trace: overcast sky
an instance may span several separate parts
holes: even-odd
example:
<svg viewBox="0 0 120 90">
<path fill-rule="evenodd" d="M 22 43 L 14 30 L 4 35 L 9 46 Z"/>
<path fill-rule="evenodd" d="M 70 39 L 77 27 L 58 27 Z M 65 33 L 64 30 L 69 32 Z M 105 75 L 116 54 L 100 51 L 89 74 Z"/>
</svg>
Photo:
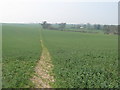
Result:
<svg viewBox="0 0 120 90">
<path fill-rule="evenodd" d="M 90 23 L 95 24 L 93 23 L 102 24 L 118 24 L 118 0 L 103 0 L 105 1 L 99 0 L 68 0 L 57 0 L 59 1 L 51 0 L 2 0 L 0 3 L 0 8 L 2 9 L 0 13 L 0 22 L 13 23 L 30 23 L 41 22 L 45 20 L 51 23 L 57 23 L 61 22 L 72 23 Z"/>
</svg>

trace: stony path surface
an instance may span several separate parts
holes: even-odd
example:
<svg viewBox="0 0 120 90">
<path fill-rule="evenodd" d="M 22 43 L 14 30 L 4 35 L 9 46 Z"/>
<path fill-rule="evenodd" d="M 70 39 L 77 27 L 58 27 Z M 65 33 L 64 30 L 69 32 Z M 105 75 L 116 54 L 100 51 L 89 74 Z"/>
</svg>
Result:
<svg viewBox="0 0 120 90">
<path fill-rule="evenodd" d="M 36 67 L 35 68 L 35 74 L 32 79 L 31 79 L 34 84 L 35 84 L 35 88 L 51 88 L 51 85 L 49 84 L 54 83 L 54 78 L 52 74 L 53 65 L 52 64 L 50 55 L 47 49 L 44 45 L 42 40 L 39 42 L 41 42 L 42 48 L 42 53 L 39 61 L 38 62 Z"/>
</svg>

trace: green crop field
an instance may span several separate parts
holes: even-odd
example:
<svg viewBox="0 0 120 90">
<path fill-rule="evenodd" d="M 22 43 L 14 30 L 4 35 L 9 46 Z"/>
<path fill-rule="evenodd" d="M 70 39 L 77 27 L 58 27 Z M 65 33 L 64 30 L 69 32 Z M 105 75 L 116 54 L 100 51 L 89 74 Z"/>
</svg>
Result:
<svg viewBox="0 0 120 90">
<path fill-rule="evenodd" d="M 3 24 L 3 42 L 2 41 L 3 49 L 3 66 L 2 64 L 3 72 L 3 88 L 7 88 L 14 87 L 12 88 L 28 87 L 32 86 L 32 84 L 29 79 L 34 72 L 34 68 L 36 64 L 36 63 L 39 59 L 41 52 L 40 35 L 40 31 L 39 26 L 35 25 L 21 25 L 15 24 L 17 25 L 9 24 Z"/>
<path fill-rule="evenodd" d="M 52 31 L 44 30 L 42 33 L 42 34 L 44 38 L 45 45 L 46 45 L 52 57 L 53 62 L 54 66 L 54 70 L 56 82 L 54 85 L 54 87 L 58 87 L 60 88 L 64 87 L 69 88 L 67 87 L 75 88 L 73 87 L 80 88 L 78 87 L 83 88 L 103 88 L 110 87 L 108 88 L 118 87 L 118 42 L 118 37 L 114 35 L 106 35 L 99 33 L 101 34 L 89 34 L 73 32 L 68 32 Z"/>
<path fill-rule="evenodd" d="M 68 32 L 51 30 L 47 30 L 41 29 L 41 27 L 40 26 L 36 24 L 32 25 L 27 24 L 22 25 L 14 24 L 3 24 L 3 78 L 3 87 L 7 88 L 8 87 L 34 87 L 33 83 L 29 80 L 34 73 L 34 69 L 36 64 L 39 59 L 42 50 L 41 46 L 40 39 L 42 39 L 51 56 L 52 63 L 54 66 L 53 70 L 55 81 L 52 85 L 53 88 L 69 88 L 113 88 L 113 87 L 117 88 L 119 83 L 118 76 L 118 39 L 117 35 L 106 35 L 100 32 L 101 33 L 90 33 L 72 32 Z"/>
</svg>

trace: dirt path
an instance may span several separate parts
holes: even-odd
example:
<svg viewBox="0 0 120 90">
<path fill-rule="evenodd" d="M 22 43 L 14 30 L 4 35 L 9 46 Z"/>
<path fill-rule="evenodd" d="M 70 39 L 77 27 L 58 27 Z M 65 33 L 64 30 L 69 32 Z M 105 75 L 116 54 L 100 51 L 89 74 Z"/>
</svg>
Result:
<svg viewBox="0 0 120 90">
<path fill-rule="evenodd" d="M 39 42 L 41 42 L 42 48 L 42 54 L 39 61 L 38 62 L 36 67 L 35 68 L 35 74 L 32 79 L 31 79 L 34 84 L 35 84 L 35 88 L 51 88 L 50 84 L 54 82 L 54 78 L 52 74 L 53 65 L 51 64 L 52 62 L 51 63 L 51 58 L 49 53 L 47 49 L 44 45 L 42 40 Z"/>
</svg>

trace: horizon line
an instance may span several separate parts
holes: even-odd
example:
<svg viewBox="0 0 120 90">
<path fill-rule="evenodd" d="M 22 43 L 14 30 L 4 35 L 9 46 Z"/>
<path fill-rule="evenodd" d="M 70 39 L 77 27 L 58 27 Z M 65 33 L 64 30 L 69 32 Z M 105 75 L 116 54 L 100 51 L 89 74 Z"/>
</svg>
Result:
<svg viewBox="0 0 120 90">
<path fill-rule="evenodd" d="M 58 23 L 57 21 L 56 23 L 50 23 L 50 24 L 59 24 L 59 23 L 74 24 L 74 25 L 80 25 L 80 24 L 91 24 L 91 25 L 95 25 L 96 24 L 96 25 L 99 24 L 99 25 L 118 25 L 118 24 L 99 24 L 99 23 L 89 23 L 88 21 L 87 23 L 66 23 L 66 22 L 60 22 Z M 0 24 L 39 24 L 43 22 L 0 22 Z M 49 23 L 49 22 L 48 22 Z"/>
</svg>

